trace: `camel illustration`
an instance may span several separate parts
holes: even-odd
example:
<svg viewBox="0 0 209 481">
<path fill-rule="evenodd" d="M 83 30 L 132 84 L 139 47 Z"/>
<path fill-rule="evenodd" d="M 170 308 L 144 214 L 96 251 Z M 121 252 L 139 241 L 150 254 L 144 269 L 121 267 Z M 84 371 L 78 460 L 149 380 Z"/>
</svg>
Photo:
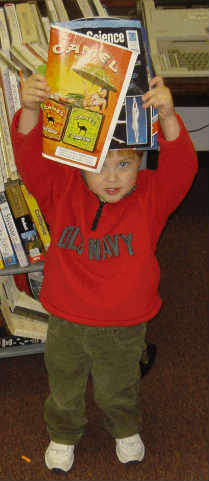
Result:
<svg viewBox="0 0 209 481">
<path fill-rule="evenodd" d="M 81 124 L 78 122 L 77 123 L 80 135 L 83 131 L 86 136 L 87 128 L 87 127 L 83 125 L 79 125 Z"/>
<path fill-rule="evenodd" d="M 54 117 L 50 116 L 47 111 L 46 115 L 48 123 L 52 123 L 54 126 L 55 121 Z"/>
</svg>

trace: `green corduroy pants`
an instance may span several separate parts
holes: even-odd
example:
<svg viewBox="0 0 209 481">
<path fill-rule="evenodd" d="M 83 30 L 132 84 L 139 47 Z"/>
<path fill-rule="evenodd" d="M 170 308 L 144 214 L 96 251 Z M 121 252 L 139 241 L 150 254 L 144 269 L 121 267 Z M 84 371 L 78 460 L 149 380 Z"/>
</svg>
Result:
<svg viewBox="0 0 209 481">
<path fill-rule="evenodd" d="M 45 403 L 44 414 L 50 439 L 56 442 L 64 444 L 76 444 L 83 434 L 88 420 L 85 411 L 85 396 L 88 378 L 92 375 L 94 394 L 94 400 L 104 413 L 104 422 L 106 428 L 114 438 L 122 438 L 135 434 L 140 431 L 142 417 L 139 402 L 140 368 L 139 363 L 142 353 L 145 348 L 146 323 L 135 326 L 123 327 L 94 327 L 72 323 L 58 317 L 50 316 L 45 353 L 45 361 L 48 374 L 50 393 Z"/>
</svg>

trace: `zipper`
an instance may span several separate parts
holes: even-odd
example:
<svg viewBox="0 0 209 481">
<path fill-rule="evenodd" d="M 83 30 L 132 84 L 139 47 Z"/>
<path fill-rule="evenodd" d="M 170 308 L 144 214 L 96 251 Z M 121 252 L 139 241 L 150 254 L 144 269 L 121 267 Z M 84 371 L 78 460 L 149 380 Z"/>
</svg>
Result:
<svg viewBox="0 0 209 481">
<path fill-rule="evenodd" d="M 96 214 L 94 219 L 92 223 L 91 230 L 95 231 L 97 227 L 98 223 L 102 213 L 102 210 L 106 202 L 100 201 L 99 202 L 99 206 L 96 212 Z"/>
</svg>

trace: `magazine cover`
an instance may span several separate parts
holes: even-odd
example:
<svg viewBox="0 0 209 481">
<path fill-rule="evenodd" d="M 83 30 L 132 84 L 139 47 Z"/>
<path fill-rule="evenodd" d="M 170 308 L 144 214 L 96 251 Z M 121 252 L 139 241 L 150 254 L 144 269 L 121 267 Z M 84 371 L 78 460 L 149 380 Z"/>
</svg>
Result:
<svg viewBox="0 0 209 481">
<path fill-rule="evenodd" d="M 96 38 L 116 44 L 130 49 L 138 53 L 137 58 L 128 89 L 112 139 L 110 146 L 111 149 L 125 149 L 130 148 L 146 150 L 158 148 L 157 135 L 157 110 L 151 108 L 144 110 L 142 107 L 142 96 L 149 88 L 149 81 L 153 76 L 152 66 L 150 57 L 148 44 L 145 30 L 141 23 L 138 19 L 125 19 L 110 17 L 100 18 L 88 18 L 68 21 L 61 24 L 66 27 L 84 34 L 92 38 Z M 60 26 L 60 23 L 55 24 Z"/>
<path fill-rule="evenodd" d="M 125 47 L 108 43 L 62 26 L 52 25 L 51 27 L 46 77 L 52 93 L 49 99 L 42 104 L 43 114 L 43 156 L 66 164 L 92 171 L 99 172 L 105 159 L 117 122 L 132 75 L 137 57 L 137 53 Z"/>
</svg>

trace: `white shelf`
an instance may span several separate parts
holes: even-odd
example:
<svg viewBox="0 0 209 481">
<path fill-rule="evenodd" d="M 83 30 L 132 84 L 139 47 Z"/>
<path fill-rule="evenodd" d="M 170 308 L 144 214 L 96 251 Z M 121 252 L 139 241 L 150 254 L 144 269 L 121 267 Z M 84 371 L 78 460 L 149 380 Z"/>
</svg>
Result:
<svg viewBox="0 0 209 481">
<path fill-rule="evenodd" d="M 38 261 L 40 262 L 33 263 L 26 267 L 15 266 L 11 266 L 5 267 L 6 268 L 0 270 L 0 276 L 3 276 L 12 275 L 30 272 L 39 272 L 43 271 L 44 263 L 44 261 Z"/>
<path fill-rule="evenodd" d="M 35 344 L 31 344 L 20 346 L 14 346 L 2 348 L 0 348 L 0 359 L 3 358 L 13 357 L 27 355 L 31 355 L 41 353 L 43 353 L 45 349 L 45 343 L 33 343 Z"/>
</svg>

